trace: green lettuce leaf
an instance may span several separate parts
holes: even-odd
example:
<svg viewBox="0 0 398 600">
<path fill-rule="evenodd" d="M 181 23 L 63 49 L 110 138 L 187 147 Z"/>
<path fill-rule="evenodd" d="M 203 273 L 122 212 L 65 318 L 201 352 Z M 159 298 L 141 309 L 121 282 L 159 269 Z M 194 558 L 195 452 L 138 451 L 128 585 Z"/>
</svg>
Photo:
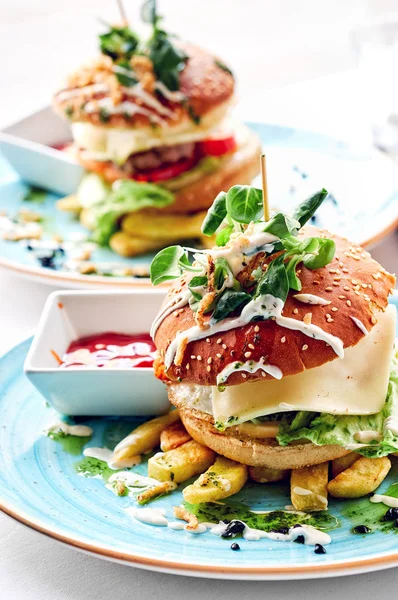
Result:
<svg viewBox="0 0 398 600">
<path fill-rule="evenodd" d="M 174 201 L 174 195 L 160 186 L 148 183 L 143 183 L 130 180 L 118 180 L 100 202 L 94 204 L 88 209 L 91 213 L 89 218 L 93 228 L 92 240 L 101 245 L 107 245 L 113 233 L 117 230 L 118 220 L 122 215 L 140 210 L 146 208 L 161 208 L 170 204 Z"/>
<path fill-rule="evenodd" d="M 398 353 L 393 360 L 385 406 L 381 411 L 373 415 L 359 416 L 347 415 L 349 416 L 313 413 L 302 411 L 298 412 L 292 420 L 291 416 L 282 418 L 280 429 L 277 439 L 280 445 L 284 446 L 296 440 L 306 439 L 317 445 L 337 444 L 352 449 L 361 454 L 370 458 L 382 457 L 390 453 L 398 451 L 398 436 L 388 429 L 386 419 L 390 417 L 398 420 Z M 379 433 L 381 440 L 373 441 L 368 444 L 359 444 L 354 435 L 362 431 L 375 431 Z M 304 426 L 297 427 L 298 423 Z"/>
</svg>

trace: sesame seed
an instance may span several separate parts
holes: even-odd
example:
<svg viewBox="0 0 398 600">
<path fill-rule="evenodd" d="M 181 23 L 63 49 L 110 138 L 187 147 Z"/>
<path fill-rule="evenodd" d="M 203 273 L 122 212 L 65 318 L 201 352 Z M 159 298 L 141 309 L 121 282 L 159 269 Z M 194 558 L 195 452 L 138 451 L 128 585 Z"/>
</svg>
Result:
<svg viewBox="0 0 398 600">
<path fill-rule="evenodd" d="M 349 273 L 349 270 L 347 268 L 343 268 L 342 270 L 344 274 L 345 272 L 345 274 Z"/>
<path fill-rule="evenodd" d="M 359 296 L 360 295 L 359 291 L 355 290 L 354 293 Z"/>
<path fill-rule="evenodd" d="M 372 277 L 376 280 L 378 280 L 380 278 L 380 274 L 378 273 L 374 274 L 372 274 Z"/>
<path fill-rule="evenodd" d="M 218 338 L 216 342 L 217 344 L 221 344 L 222 340 L 222 338 Z"/>
<path fill-rule="evenodd" d="M 306 344 L 305 343 L 302 347 L 303 352 L 304 351 L 308 349 L 308 345 Z"/>
<path fill-rule="evenodd" d="M 254 328 L 254 332 L 257 332 L 255 333 L 259 332 L 259 327 L 257 324 Z"/>
<path fill-rule="evenodd" d="M 281 339 L 281 343 L 285 343 L 286 342 L 286 338 L 284 335 Z"/>
<path fill-rule="evenodd" d="M 211 367 L 209 364 L 207 367 L 207 372 L 210 372 L 211 371 Z"/>
<path fill-rule="evenodd" d="M 325 316 L 325 317 L 327 320 L 331 318 L 331 316 L 328 312 Z"/>
<path fill-rule="evenodd" d="M 377 320 L 375 316 L 372 316 L 371 319 L 372 324 L 378 323 L 377 322 Z"/>
<path fill-rule="evenodd" d="M 249 345 L 248 343 L 248 347 L 253 350 L 255 349 L 254 345 L 250 343 Z"/>
<path fill-rule="evenodd" d="M 222 344 L 222 347 L 225 351 L 227 348 L 226 344 Z"/>
<path fill-rule="evenodd" d="M 212 363 L 212 357 L 210 357 L 207 359 L 207 363 L 210 364 Z"/>
<path fill-rule="evenodd" d="M 190 358 L 194 360 L 196 359 L 196 356 L 195 355 L 191 355 L 191 357 Z"/>
<path fill-rule="evenodd" d="M 314 286 L 315 285 L 319 285 L 320 282 L 316 280 L 312 282 Z"/>
<path fill-rule="evenodd" d="M 350 288 L 348 286 L 344 286 L 343 289 L 346 291 L 350 291 Z"/>
<path fill-rule="evenodd" d="M 250 357 L 252 353 L 248 351 L 249 352 L 245 352 L 244 357 L 246 358 L 250 358 Z"/>
<path fill-rule="evenodd" d="M 351 279 L 351 283 L 354 285 L 357 285 L 358 283 L 358 281 L 354 279 Z"/>
<path fill-rule="evenodd" d="M 334 276 L 334 281 L 341 281 L 341 277 L 339 276 L 335 277 Z"/>
<path fill-rule="evenodd" d="M 245 373 L 241 373 L 242 378 L 247 378 L 247 375 Z"/>
<path fill-rule="evenodd" d="M 334 321 L 335 320 L 331 317 L 327 319 L 327 322 L 330 323 Z"/>
<path fill-rule="evenodd" d="M 347 306 L 351 307 L 352 304 L 350 300 L 347 300 L 346 302 Z"/>
<path fill-rule="evenodd" d="M 264 371 L 263 371 L 261 371 L 262 378 L 263 376 L 265 379 L 266 375 Z"/>
<path fill-rule="evenodd" d="M 344 266 L 342 262 L 340 262 L 339 265 L 339 267 L 343 269 Z"/>
<path fill-rule="evenodd" d="M 338 298 L 341 299 L 345 299 L 345 296 L 343 295 L 339 295 Z"/>
<path fill-rule="evenodd" d="M 353 255 L 352 258 L 357 261 L 360 261 L 360 257 L 355 255 Z"/>
<path fill-rule="evenodd" d="M 367 288 L 367 284 L 366 283 L 362 283 L 362 288 L 365 288 L 363 289 Z"/>
<path fill-rule="evenodd" d="M 329 272 L 329 273 L 334 274 L 338 273 L 338 270 L 334 269 L 330 269 Z"/>
<path fill-rule="evenodd" d="M 187 363 L 186 366 L 186 370 L 189 370 L 190 368 L 190 363 Z"/>
<path fill-rule="evenodd" d="M 338 308 L 337 307 L 333 307 L 331 308 L 332 312 L 337 312 L 338 310 Z"/>
<path fill-rule="evenodd" d="M 296 307 L 293 311 L 293 314 L 298 314 L 298 310 Z"/>
<path fill-rule="evenodd" d="M 332 291 L 333 290 L 332 286 L 329 286 L 325 288 L 325 291 Z"/>
<path fill-rule="evenodd" d="M 333 281 L 332 285 L 337 287 L 338 285 L 339 287 L 340 283 L 336 281 Z"/>
<path fill-rule="evenodd" d="M 209 343 L 210 343 L 210 339 L 208 338 L 206 338 L 206 342 Z"/>
<path fill-rule="evenodd" d="M 220 359 L 222 356 L 219 352 L 218 354 L 217 352 L 216 357 Z"/>
<path fill-rule="evenodd" d="M 303 322 L 308 325 L 311 324 L 312 318 L 312 313 L 307 313 L 304 315 Z"/>
<path fill-rule="evenodd" d="M 197 355 L 197 360 L 199 361 L 203 360 L 202 359 L 201 355 Z"/>
</svg>

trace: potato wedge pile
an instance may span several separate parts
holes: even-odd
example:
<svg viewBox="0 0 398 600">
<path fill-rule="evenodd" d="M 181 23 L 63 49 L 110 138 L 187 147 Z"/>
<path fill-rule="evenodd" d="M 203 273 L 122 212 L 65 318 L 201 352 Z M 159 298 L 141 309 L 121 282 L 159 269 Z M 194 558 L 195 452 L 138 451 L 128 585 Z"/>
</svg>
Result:
<svg viewBox="0 0 398 600">
<path fill-rule="evenodd" d="M 117 445 L 114 451 L 114 463 L 122 466 L 124 461 L 152 451 L 160 446 L 161 450 L 148 459 L 148 476 L 160 482 L 137 497 L 138 503 L 145 503 L 163 494 L 173 491 L 177 486 L 195 476 L 200 476 L 183 490 L 184 499 L 191 504 L 219 501 L 239 492 L 243 487 L 249 478 L 258 483 L 272 483 L 290 479 L 290 488 L 291 502 L 295 510 L 306 512 L 326 510 L 328 505 L 328 495 L 338 498 L 358 498 L 374 492 L 386 477 L 391 467 L 391 460 L 387 457 L 370 459 L 353 452 L 330 462 L 290 471 L 272 469 L 265 467 L 248 467 L 219 455 L 192 439 L 182 423 L 177 410 L 173 410 L 167 414 L 153 419 L 139 426 Z"/>
</svg>

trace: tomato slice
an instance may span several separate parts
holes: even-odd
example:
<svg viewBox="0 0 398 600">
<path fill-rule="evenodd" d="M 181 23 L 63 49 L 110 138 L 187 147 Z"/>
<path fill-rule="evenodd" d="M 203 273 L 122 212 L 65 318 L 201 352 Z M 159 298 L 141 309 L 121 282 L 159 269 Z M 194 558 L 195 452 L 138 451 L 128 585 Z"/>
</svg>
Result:
<svg viewBox="0 0 398 600">
<path fill-rule="evenodd" d="M 194 157 L 190 158 L 184 159 L 176 163 L 157 168 L 149 171 L 145 171 L 134 173 L 133 178 L 138 181 L 149 182 L 156 182 L 163 181 L 174 178 L 183 173 L 191 169 L 197 161 Z"/>
<path fill-rule="evenodd" d="M 216 156 L 220 156 L 227 153 L 235 150 L 237 146 L 235 138 L 232 134 L 231 136 L 216 138 L 216 137 L 207 139 L 199 142 L 199 147 L 201 151 L 204 155 Z"/>
</svg>

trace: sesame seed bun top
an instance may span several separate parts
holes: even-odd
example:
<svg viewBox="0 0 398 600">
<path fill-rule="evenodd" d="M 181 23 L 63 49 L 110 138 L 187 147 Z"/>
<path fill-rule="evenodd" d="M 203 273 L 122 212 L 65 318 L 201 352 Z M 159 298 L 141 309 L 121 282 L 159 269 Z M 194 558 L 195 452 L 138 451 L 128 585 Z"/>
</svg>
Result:
<svg viewBox="0 0 398 600">
<path fill-rule="evenodd" d="M 315 235 L 334 239 L 336 246 L 336 253 L 332 262 L 323 268 L 310 270 L 299 264 L 298 271 L 302 286 L 301 294 L 309 294 L 321 297 L 331 303 L 324 305 L 311 305 L 294 298 L 298 292 L 290 290 L 282 312 L 283 316 L 314 324 L 328 333 L 341 339 L 345 348 L 356 345 L 365 335 L 355 319 L 369 331 L 377 322 L 378 311 L 385 311 L 396 278 L 387 272 L 361 247 L 345 239 L 313 227 L 304 227 L 299 234 L 301 238 Z M 168 379 L 203 385 L 216 385 L 217 375 L 231 362 L 258 361 L 266 356 L 266 362 L 280 369 L 285 377 L 322 365 L 338 357 L 333 349 L 323 341 L 314 339 L 301 332 L 279 326 L 273 319 L 252 323 L 187 344 L 181 365 L 172 364 L 167 373 Z M 156 333 L 155 340 L 160 356 L 155 365 L 156 376 L 165 378 L 163 359 L 167 348 L 178 332 L 182 332 L 195 325 L 194 314 L 188 305 L 172 313 L 163 320 Z M 259 370 L 254 373 L 246 373 L 243 380 L 241 372 L 232 372 L 226 384 L 231 385 L 262 378 L 272 379 L 271 375 Z M 168 302 L 187 286 L 186 276 L 169 290 L 166 302 Z"/>
<path fill-rule="evenodd" d="M 228 108 L 234 92 L 234 78 L 228 69 L 214 56 L 198 46 L 177 40 L 174 43 L 184 50 L 188 56 L 184 67 L 180 74 L 180 92 L 186 97 L 186 102 L 168 100 L 160 94 L 156 93 L 154 86 L 156 79 L 153 72 L 151 61 L 145 57 L 136 57 L 138 64 L 137 71 L 139 80 L 144 90 L 171 112 L 161 115 L 162 124 L 177 128 L 183 122 L 198 117 L 204 117 L 224 105 Z M 156 123 L 151 116 L 138 113 L 128 116 L 126 112 L 119 114 L 109 114 L 105 116 L 98 101 L 108 98 L 112 99 L 112 104 L 116 106 L 124 102 L 134 103 L 139 107 L 145 107 L 157 117 L 156 109 L 150 107 L 143 101 L 128 94 L 128 90 L 120 85 L 113 71 L 113 63 L 109 57 L 102 55 L 99 58 L 83 66 L 69 77 L 66 87 L 55 94 L 53 101 L 54 108 L 57 113 L 73 122 L 84 122 L 107 127 L 128 128 L 147 127 Z M 90 102 L 90 112 L 87 111 L 87 102 Z"/>
</svg>

